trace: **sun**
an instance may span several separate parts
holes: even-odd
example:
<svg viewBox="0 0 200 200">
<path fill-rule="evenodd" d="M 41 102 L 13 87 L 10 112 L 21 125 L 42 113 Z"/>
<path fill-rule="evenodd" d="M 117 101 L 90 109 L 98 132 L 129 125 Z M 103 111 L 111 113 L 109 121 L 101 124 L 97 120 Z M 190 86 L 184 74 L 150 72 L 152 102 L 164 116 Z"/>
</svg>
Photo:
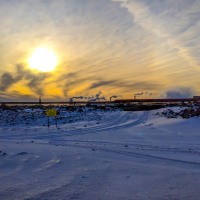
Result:
<svg viewBox="0 0 200 200">
<path fill-rule="evenodd" d="M 28 63 L 31 69 L 36 70 L 42 72 L 50 72 L 54 70 L 55 70 L 56 66 L 58 65 L 58 61 L 55 53 L 51 50 L 47 48 L 41 47 L 39 48 L 38 48 L 33 52 L 31 56 L 28 60 Z"/>
</svg>

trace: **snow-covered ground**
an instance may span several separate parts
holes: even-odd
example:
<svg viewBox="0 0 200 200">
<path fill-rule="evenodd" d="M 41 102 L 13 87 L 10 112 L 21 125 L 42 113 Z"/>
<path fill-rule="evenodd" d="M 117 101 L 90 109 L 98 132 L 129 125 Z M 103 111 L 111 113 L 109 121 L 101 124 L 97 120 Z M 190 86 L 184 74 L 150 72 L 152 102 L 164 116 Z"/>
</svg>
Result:
<svg viewBox="0 0 200 200">
<path fill-rule="evenodd" d="M 47 126 L 47 120 L 42 109 L 27 109 L 10 110 L 0 110 L 0 199 L 5 200 L 55 200 L 72 200 L 76 199 L 85 200 L 179 200 L 200 200 L 200 194 L 200 117 L 187 119 L 175 118 L 167 118 L 162 116 L 163 109 L 153 111 L 139 112 L 131 112 L 104 110 L 84 109 L 77 111 L 72 111 L 61 109 L 58 121 L 58 127 L 56 127 L 52 117 L 50 129 Z"/>
</svg>

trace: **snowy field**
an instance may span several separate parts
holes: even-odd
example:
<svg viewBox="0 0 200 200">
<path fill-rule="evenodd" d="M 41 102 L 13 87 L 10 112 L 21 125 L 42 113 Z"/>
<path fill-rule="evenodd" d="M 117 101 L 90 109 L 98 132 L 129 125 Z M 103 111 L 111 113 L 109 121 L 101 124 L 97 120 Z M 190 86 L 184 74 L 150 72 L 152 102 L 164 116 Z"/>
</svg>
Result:
<svg viewBox="0 0 200 200">
<path fill-rule="evenodd" d="M 16 110 L 0 110 L 0 200 L 7 200 L 118 200 L 200 200 L 200 117 L 194 117 L 189 119 L 175 118 L 167 118 L 162 115 L 163 109 L 153 111 L 137 112 L 129 112 L 119 111 L 86 109 L 70 111 L 61 108 L 57 128 L 52 117 L 50 129 L 47 126 L 47 120 L 43 110 L 39 109 L 20 109 Z M 174 108 L 176 111 L 180 108 Z"/>
</svg>

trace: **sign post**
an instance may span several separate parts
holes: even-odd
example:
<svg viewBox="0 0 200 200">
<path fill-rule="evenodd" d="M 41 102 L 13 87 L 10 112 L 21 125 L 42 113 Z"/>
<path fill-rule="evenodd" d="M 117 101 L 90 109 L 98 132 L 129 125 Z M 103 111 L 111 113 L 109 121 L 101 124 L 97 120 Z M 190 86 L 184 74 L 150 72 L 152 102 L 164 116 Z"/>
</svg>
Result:
<svg viewBox="0 0 200 200">
<path fill-rule="evenodd" d="M 46 115 L 48 119 L 48 129 L 50 125 L 49 117 L 55 117 L 56 125 L 57 128 L 57 110 L 53 108 L 51 109 L 47 109 L 46 111 Z"/>
</svg>

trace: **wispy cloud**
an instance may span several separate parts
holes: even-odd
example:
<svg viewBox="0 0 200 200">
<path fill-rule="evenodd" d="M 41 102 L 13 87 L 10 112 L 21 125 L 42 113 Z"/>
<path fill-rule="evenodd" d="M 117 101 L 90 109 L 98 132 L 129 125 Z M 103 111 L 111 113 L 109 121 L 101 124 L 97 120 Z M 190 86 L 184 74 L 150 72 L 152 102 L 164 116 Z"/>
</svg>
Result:
<svg viewBox="0 0 200 200">
<path fill-rule="evenodd" d="M 181 34 L 188 29 L 189 20 L 191 20 L 191 15 L 198 14 L 198 10 L 193 8 L 200 6 L 200 3 L 197 1 L 185 1 L 183 0 L 176 2 L 168 0 L 164 3 L 163 1 L 159 3 L 147 1 L 132 0 L 126 1 L 128 0 L 112 0 L 115 2 L 120 2 L 123 7 L 127 8 L 128 12 L 132 13 L 133 20 L 133 24 L 134 22 L 150 34 L 154 34 L 158 39 L 160 41 L 166 45 L 171 48 L 172 54 L 176 54 L 182 58 L 189 66 L 196 70 L 199 68 L 198 65 L 199 64 L 194 57 L 187 46 L 183 44 L 183 42 L 181 38 Z M 161 13 L 155 13 L 151 11 L 150 6 L 159 7 Z M 162 7 L 163 4 L 165 4 L 166 8 Z M 186 8 L 182 11 L 181 8 Z M 164 18 L 167 15 L 168 19 Z M 178 10 L 174 10 L 174 6 L 176 9 Z M 170 16 L 167 14 L 172 14 Z M 182 18 L 181 20 L 180 15 Z M 175 31 L 177 32 L 172 32 Z"/>
<path fill-rule="evenodd" d="M 143 91 L 151 91 L 155 94 L 160 92 L 168 87 L 172 88 L 179 82 L 180 87 L 193 87 L 198 91 L 199 78 L 200 52 L 200 39 L 199 35 L 200 21 L 199 8 L 200 4 L 199 0 L 170 0 L 160 1 L 138 0 L 63 0 L 56 1 L 54 0 L 43 1 L 39 0 L 32 1 L 0 0 L 0 18 L 2 19 L 0 23 L 0 91 L 8 94 L 27 93 L 19 89 L 24 88 L 31 92 L 31 95 L 41 95 L 56 98 L 60 95 L 63 98 L 82 95 L 91 95 L 101 90 L 107 95 L 119 94 L 125 97 L 132 93 L 137 93 Z M 48 46 L 54 49 L 58 56 L 59 64 L 56 71 L 48 74 L 42 73 L 36 73 L 28 69 L 27 60 L 30 56 L 33 50 L 40 45 Z M 20 66 L 15 63 L 22 63 Z"/>
<path fill-rule="evenodd" d="M 90 89 L 94 89 L 96 88 L 101 89 L 103 87 L 112 87 L 117 88 L 123 90 L 130 90 L 135 91 L 148 89 L 146 90 L 154 90 L 156 88 L 161 88 L 162 86 L 161 84 L 149 81 L 143 81 L 135 82 L 137 81 L 130 82 L 132 81 L 113 80 L 101 80 L 97 81 L 94 81 L 89 88 Z"/>
</svg>

